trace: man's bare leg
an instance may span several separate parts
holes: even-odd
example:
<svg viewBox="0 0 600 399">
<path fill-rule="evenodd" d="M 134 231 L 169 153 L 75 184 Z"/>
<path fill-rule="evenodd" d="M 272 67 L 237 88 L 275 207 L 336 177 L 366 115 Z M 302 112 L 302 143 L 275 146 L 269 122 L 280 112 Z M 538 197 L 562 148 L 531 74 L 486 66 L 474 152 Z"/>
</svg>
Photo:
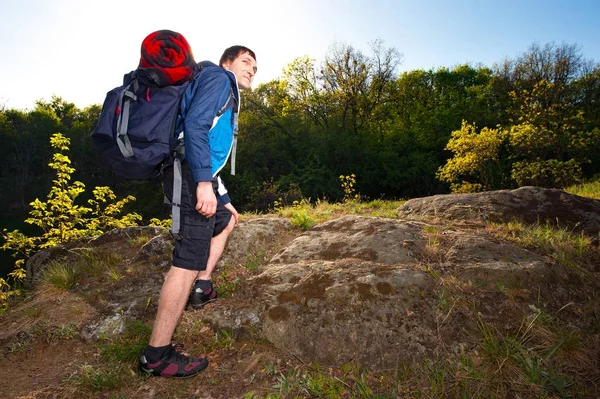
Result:
<svg viewBox="0 0 600 399">
<path fill-rule="evenodd" d="M 234 217 L 232 217 L 229 222 L 225 229 L 218 235 L 212 238 L 211 241 L 209 256 L 206 269 L 198 272 L 196 279 L 199 280 L 211 280 L 211 275 L 218 262 L 222 255 L 229 236 L 233 230 L 235 226 L 236 222 Z"/>
<path fill-rule="evenodd" d="M 197 274 L 197 271 L 184 269 L 176 267 L 171 267 L 161 290 L 159 301 L 157 314 L 149 344 L 150 346 L 157 347 L 165 346 L 170 344 L 176 327 L 186 305 L 191 287 Z"/>
</svg>

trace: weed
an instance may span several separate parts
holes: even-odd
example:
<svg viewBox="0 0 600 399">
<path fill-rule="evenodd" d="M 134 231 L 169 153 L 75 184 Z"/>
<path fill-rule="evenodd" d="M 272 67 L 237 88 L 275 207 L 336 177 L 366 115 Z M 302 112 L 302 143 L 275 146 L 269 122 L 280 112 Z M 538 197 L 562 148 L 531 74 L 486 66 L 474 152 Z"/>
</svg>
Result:
<svg viewBox="0 0 600 399">
<path fill-rule="evenodd" d="M 304 231 L 311 229 L 317 223 L 314 218 L 310 216 L 306 210 L 301 209 L 295 212 L 294 213 L 290 221 L 292 225 L 299 228 Z"/>
<path fill-rule="evenodd" d="M 100 252 L 96 251 L 91 248 L 77 248 L 79 249 L 70 250 L 78 255 L 75 262 L 74 266 L 82 275 L 91 276 L 99 276 L 108 269 L 112 269 L 121 263 L 122 259 L 118 253 L 110 252 Z"/>
<path fill-rule="evenodd" d="M 247 254 L 246 258 L 246 262 L 244 265 L 248 270 L 255 271 L 259 269 L 261 265 L 266 261 L 266 253 L 262 250 L 255 250 L 254 252 Z"/>
<path fill-rule="evenodd" d="M 127 370 L 121 365 L 113 365 L 109 368 L 106 369 L 85 364 L 80 367 L 79 370 L 67 378 L 66 382 L 89 391 L 96 392 L 116 388 L 121 385 L 123 377 Z"/>
<path fill-rule="evenodd" d="M 226 265 L 215 278 L 214 281 L 214 286 L 218 287 L 218 291 L 219 297 L 224 298 L 230 297 L 237 288 L 241 281 L 236 275 L 231 272 L 231 265 Z"/>
<path fill-rule="evenodd" d="M 30 341 L 31 340 L 27 339 L 25 340 L 11 343 L 7 345 L 7 352 L 10 353 L 22 352 L 23 351 L 29 346 Z"/>
<path fill-rule="evenodd" d="M 131 363 L 137 360 L 140 353 L 145 347 L 150 337 L 152 327 L 139 320 L 126 324 L 124 333 L 112 339 L 104 337 L 99 345 L 101 350 L 101 354 L 106 360 L 127 363 Z"/>
<path fill-rule="evenodd" d="M 496 369 L 494 373 L 502 373 L 511 384 L 527 384 L 531 387 L 544 391 L 546 395 L 558 394 L 561 398 L 568 396 L 567 390 L 574 382 L 570 377 L 563 375 L 554 369 L 551 359 L 563 344 L 562 340 L 549 348 L 544 348 L 540 345 L 534 343 L 533 329 L 542 312 L 536 312 L 532 318 L 523 322 L 515 334 L 501 334 L 498 330 L 486 325 L 480 320 L 479 324 L 483 339 L 481 345 L 483 356 L 494 365 Z"/>
<path fill-rule="evenodd" d="M 598 261 L 598 252 L 592 244 L 592 240 L 582 233 L 576 233 L 567 227 L 559 228 L 548 222 L 543 224 L 539 223 L 528 225 L 514 220 L 504 224 L 489 224 L 493 233 L 503 238 L 508 239 L 526 247 L 533 247 L 539 249 L 551 257 L 555 259 L 558 263 L 582 277 L 587 277 L 590 273 L 589 269 L 593 267 L 594 263 Z M 589 265 L 588 269 L 583 265 Z"/>
<path fill-rule="evenodd" d="M 120 273 L 118 269 L 111 267 L 107 267 L 106 273 L 111 280 L 118 281 L 124 278 L 124 276 Z"/>
<path fill-rule="evenodd" d="M 132 247 L 140 247 L 147 243 L 147 242 L 154 237 L 151 236 L 146 234 L 142 234 L 142 235 L 136 237 L 130 238 L 127 240 L 128 244 Z"/>
<path fill-rule="evenodd" d="M 235 341 L 233 337 L 233 332 L 223 329 L 215 332 L 215 338 L 213 346 L 215 348 L 219 348 L 230 349 Z"/>
<path fill-rule="evenodd" d="M 78 276 L 74 267 L 70 264 L 64 261 L 57 261 L 50 264 L 42 273 L 42 279 L 46 281 L 54 287 L 64 291 L 67 291 L 74 287 L 77 281 Z"/>
<path fill-rule="evenodd" d="M 43 312 L 41 308 L 37 306 L 29 306 L 24 309 L 24 311 L 25 315 L 33 319 L 37 318 L 43 314 Z"/>
<path fill-rule="evenodd" d="M 433 279 L 436 280 L 440 279 L 441 276 L 439 272 L 434 269 L 429 265 L 427 264 L 425 264 L 421 266 L 421 268 L 422 270 Z"/>
<path fill-rule="evenodd" d="M 78 334 L 77 326 L 74 324 L 62 324 L 60 325 L 54 326 L 48 330 L 49 339 L 50 338 L 67 340 L 70 339 L 75 338 Z"/>
</svg>

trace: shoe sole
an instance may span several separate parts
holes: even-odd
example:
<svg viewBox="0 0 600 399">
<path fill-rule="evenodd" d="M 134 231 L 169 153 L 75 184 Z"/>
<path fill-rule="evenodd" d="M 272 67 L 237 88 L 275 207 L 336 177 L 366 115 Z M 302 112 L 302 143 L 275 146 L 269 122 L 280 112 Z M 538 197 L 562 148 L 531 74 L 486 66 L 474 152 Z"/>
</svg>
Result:
<svg viewBox="0 0 600 399">
<path fill-rule="evenodd" d="M 208 363 L 206 367 L 193 374 L 185 376 L 165 376 L 153 374 L 152 372 L 140 367 L 138 369 L 139 374 L 143 377 L 161 377 L 166 378 L 181 379 L 185 379 L 197 376 L 199 374 L 205 370 L 208 366 Z"/>
<path fill-rule="evenodd" d="M 212 299 L 211 299 L 199 305 L 195 305 L 190 303 L 190 306 L 195 309 L 200 309 L 206 305 L 210 303 L 218 300 L 219 298 L 217 297 Z"/>
</svg>

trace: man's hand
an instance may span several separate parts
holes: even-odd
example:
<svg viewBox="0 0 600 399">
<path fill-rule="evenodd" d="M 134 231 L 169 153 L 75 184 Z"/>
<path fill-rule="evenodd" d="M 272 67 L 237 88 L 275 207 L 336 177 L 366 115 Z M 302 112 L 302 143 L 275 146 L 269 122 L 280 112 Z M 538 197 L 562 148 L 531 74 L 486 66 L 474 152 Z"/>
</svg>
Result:
<svg viewBox="0 0 600 399">
<path fill-rule="evenodd" d="M 216 212 L 217 204 L 217 200 L 212 187 L 212 182 L 198 182 L 196 190 L 197 203 L 195 209 L 202 215 L 208 218 L 212 217 Z"/>
<path fill-rule="evenodd" d="M 237 226 L 239 221 L 239 215 L 237 211 L 233 206 L 231 203 L 228 203 L 224 205 L 226 209 L 227 209 L 231 212 L 233 217 L 235 221 L 235 225 Z"/>
</svg>

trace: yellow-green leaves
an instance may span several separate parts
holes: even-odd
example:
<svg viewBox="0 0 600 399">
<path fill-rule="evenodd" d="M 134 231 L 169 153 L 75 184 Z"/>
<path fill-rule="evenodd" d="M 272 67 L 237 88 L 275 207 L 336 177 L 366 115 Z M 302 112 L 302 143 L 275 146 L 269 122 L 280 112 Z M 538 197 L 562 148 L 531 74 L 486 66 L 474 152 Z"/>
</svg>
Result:
<svg viewBox="0 0 600 399">
<path fill-rule="evenodd" d="M 8 276 L 15 281 L 19 281 L 25 278 L 24 262 L 31 254 L 40 249 L 53 247 L 81 237 L 99 235 L 111 229 L 137 225 L 143 218 L 135 212 L 119 217 L 125 205 L 136 199 L 132 196 L 119 200 L 109 187 L 96 187 L 93 191 L 94 198 L 87 201 L 90 207 L 76 204 L 78 197 L 85 192 L 85 185 L 81 182 L 77 181 L 70 183 L 74 169 L 70 166 L 71 162 L 67 155 L 63 153 L 69 150 L 70 140 L 60 133 L 55 133 L 50 140 L 51 146 L 57 151 L 53 156 L 53 161 L 48 165 L 57 173 L 45 202 L 37 198 L 30 204 L 30 217 L 24 221 L 41 229 L 41 235 L 29 237 L 17 230 L 9 232 L 5 229 L 2 234 L 5 240 L 1 250 L 12 250 L 17 259 L 14 270 Z M 13 288 L 4 280 L 0 278 L 0 311 L 7 308 L 7 301 L 10 296 L 18 295 L 19 291 Z"/>
<path fill-rule="evenodd" d="M 494 175 L 498 168 L 500 148 L 505 141 L 505 133 L 499 128 L 495 129 L 485 128 L 478 132 L 476 126 L 463 121 L 460 130 L 453 131 L 451 138 L 446 146 L 446 150 L 452 151 L 454 155 L 445 165 L 439 169 L 437 176 L 440 180 L 451 183 L 452 192 L 475 192 L 492 188 Z"/>
</svg>

